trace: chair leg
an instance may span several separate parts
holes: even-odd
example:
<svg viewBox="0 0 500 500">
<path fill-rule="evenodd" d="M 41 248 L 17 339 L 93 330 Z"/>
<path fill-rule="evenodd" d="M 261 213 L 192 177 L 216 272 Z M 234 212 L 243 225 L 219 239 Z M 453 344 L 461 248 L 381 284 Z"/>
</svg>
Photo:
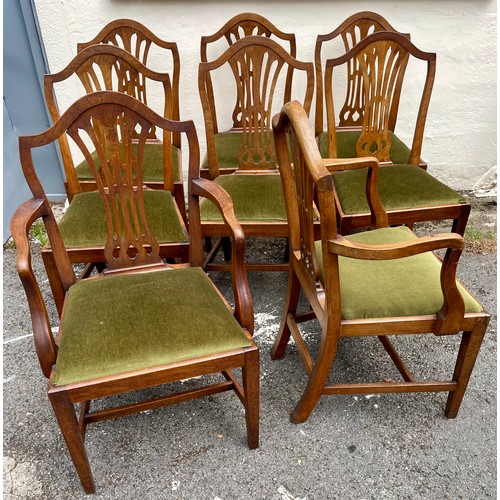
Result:
<svg viewBox="0 0 500 500">
<path fill-rule="evenodd" d="M 94 270 L 95 269 L 97 273 L 100 273 L 106 269 L 106 267 L 105 263 L 87 263 L 84 268 L 84 269 L 79 275 L 77 278 L 78 280 L 82 280 L 87 278 L 91 276 L 91 275 Z"/>
<path fill-rule="evenodd" d="M 274 360 L 282 358 L 285 353 L 286 347 L 290 338 L 291 332 L 287 323 L 287 319 L 290 312 L 293 316 L 296 313 L 300 294 L 300 283 L 293 269 L 292 263 L 290 263 L 287 292 L 283 314 L 281 320 L 280 329 L 272 348 L 271 353 L 271 358 Z"/>
<path fill-rule="evenodd" d="M 56 266 L 53 254 L 51 251 L 42 251 L 42 258 L 53 297 L 58 314 L 59 317 L 61 317 L 64 302 L 64 298 L 65 294 Z"/>
<path fill-rule="evenodd" d="M 246 352 L 245 359 L 245 364 L 242 370 L 243 387 L 245 398 L 245 413 L 247 432 L 247 439 L 249 448 L 252 449 L 258 448 L 259 444 L 259 379 L 260 375 L 259 362 L 259 352 L 256 347 Z"/>
<path fill-rule="evenodd" d="M 204 251 L 208 253 L 212 250 L 212 238 L 210 237 L 205 237 L 204 240 L 205 246 Z"/>
<path fill-rule="evenodd" d="M 181 262 L 184 263 L 189 263 L 189 248 L 188 246 L 181 248 Z"/>
<path fill-rule="evenodd" d="M 69 399 L 65 392 L 53 392 L 49 394 L 49 398 L 60 426 L 61 430 L 82 485 L 86 493 L 95 493 L 95 486 L 84 443 L 84 441 L 76 415 L 74 406 Z"/>
<path fill-rule="evenodd" d="M 188 224 L 188 220 L 187 220 L 185 207 L 186 201 L 185 202 L 184 192 L 182 184 L 180 184 L 176 183 L 175 185 L 174 183 L 174 197 L 177 205 L 181 214 L 183 221 L 186 225 Z"/>
<path fill-rule="evenodd" d="M 339 233 L 342 235 L 348 235 L 351 233 L 352 227 L 352 218 L 350 217 L 343 217 L 338 221 L 339 229 Z"/>
<path fill-rule="evenodd" d="M 283 261 L 286 263 L 288 263 L 290 259 L 290 245 L 289 238 L 286 238 L 286 242 L 285 247 Z"/>
<path fill-rule="evenodd" d="M 464 235 L 468 220 L 470 214 L 471 206 L 470 204 L 467 204 L 462 207 L 461 212 L 458 218 L 453 220 L 452 228 L 452 232 L 458 233 L 462 236 Z"/>
<path fill-rule="evenodd" d="M 231 241 L 229 237 L 222 237 L 222 246 L 224 258 L 225 262 L 229 262 L 231 261 L 231 257 L 232 251 Z"/>
<path fill-rule="evenodd" d="M 338 339 L 333 346 L 327 347 L 323 341 L 316 359 L 314 367 L 309 377 L 308 381 L 301 398 L 292 412 L 290 420 L 294 423 L 303 423 L 308 419 L 311 413 L 321 396 L 337 351 L 338 345 Z"/>
<path fill-rule="evenodd" d="M 485 334 L 488 323 L 488 318 L 484 318 L 483 320 L 479 320 L 471 332 L 463 332 L 462 339 L 459 350 L 456 364 L 453 376 L 453 380 L 457 382 L 457 389 L 449 393 L 445 411 L 445 415 L 449 418 L 456 418 L 471 375 L 478 354 Z"/>
</svg>

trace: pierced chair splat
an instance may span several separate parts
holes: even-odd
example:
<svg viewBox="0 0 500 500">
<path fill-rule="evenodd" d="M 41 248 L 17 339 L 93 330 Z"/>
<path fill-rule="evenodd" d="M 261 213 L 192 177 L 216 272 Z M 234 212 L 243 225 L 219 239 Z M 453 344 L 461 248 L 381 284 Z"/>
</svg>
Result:
<svg viewBox="0 0 500 500">
<path fill-rule="evenodd" d="M 463 235 L 465 230 L 471 207 L 464 197 L 428 173 L 421 165 L 421 153 L 425 126 L 436 69 L 436 54 L 421 51 L 401 34 L 385 31 L 379 31 L 364 38 L 344 55 L 327 61 L 325 67 L 325 88 L 328 128 L 328 149 L 322 155 L 330 158 L 375 156 L 381 163 L 378 178 L 378 191 L 380 199 L 388 215 L 390 225 L 407 224 L 410 228 L 417 222 L 452 219 L 452 232 Z M 341 67 L 355 63 L 359 69 L 363 90 L 364 111 L 361 129 L 356 132 L 355 150 L 340 152 L 340 143 L 338 139 L 344 132 L 337 133 L 333 89 L 334 73 Z M 364 194 L 367 169 L 363 170 L 338 172 L 334 176 L 336 207 L 340 223 L 339 228 L 341 234 L 349 234 L 353 229 L 369 227 L 370 221 L 370 211 Z M 410 61 L 426 68 L 421 97 L 416 118 L 411 149 L 403 151 L 391 130 L 399 108 L 400 94 L 404 79 L 408 74 L 406 69 Z"/>
<path fill-rule="evenodd" d="M 130 53 L 145 66 L 153 70 L 169 73 L 171 82 L 171 109 L 165 117 L 175 120 L 180 120 L 180 102 L 179 95 L 180 73 L 180 57 L 178 48 L 176 43 L 161 39 L 145 26 L 135 20 L 127 19 L 117 19 L 105 25 L 95 37 L 86 42 L 77 43 L 77 53 L 81 52 L 91 46 L 99 44 L 107 44 L 116 46 Z M 179 207 L 184 207 L 185 197 L 183 184 L 182 167 L 181 134 L 174 133 L 171 137 L 172 147 L 172 160 L 174 164 L 174 192 Z M 145 183 L 151 188 L 162 188 L 163 178 L 154 159 L 154 143 L 146 149 L 152 148 L 151 162 L 147 162 L 144 172 Z M 144 81 L 143 86 L 144 100 L 138 97 L 143 102 L 147 103 L 146 99 L 146 85 Z"/>
<path fill-rule="evenodd" d="M 161 259 L 161 245 L 156 238 L 146 200 L 147 188 L 143 187 L 141 161 L 149 131 L 154 127 L 185 135 L 188 144 L 190 170 L 198 170 L 200 157 L 196 131 L 192 121 L 174 121 L 163 118 L 132 97 L 117 92 L 96 92 L 77 100 L 47 132 L 19 138 L 22 168 L 33 197 L 18 208 L 11 222 L 11 230 L 17 249 L 17 267 L 29 303 L 36 350 L 42 371 L 48 381 L 48 396 L 84 490 L 93 494 L 95 486 L 84 442 L 88 424 L 232 390 L 237 394 L 245 409 L 248 446 L 253 449 L 259 446 L 259 351 L 252 338 L 254 325 L 253 307 L 245 272 L 243 231 L 236 221 L 230 199 L 207 179 L 194 180 L 189 190 L 189 201 L 193 218 L 189 263 L 167 264 Z M 107 269 L 98 275 L 77 280 L 55 218 L 37 175 L 32 153 L 34 149 L 53 143 L 63 134 L 68 134 L 80 147 L 94 174 L 106 221 L 107 236 L 103 254 Z M 220 208 L 233 243 L 233 275 L 234 309 L 230 306 L 202 269 L 203 259 L 201 232 L 196 216 L 200 198 L 207 196 Z M 44 298 L 32 269 L 28 233 L 32 223 L 41 217 L 53 250 L 55 266 L 64 294 L 58 336 L 54 338 Z M 149 399 L 146 391 L 133 395 L 135 402 L 103 409 L 92 409 L 92 400 L 167 384 L 196 377 L 196 388 L 175 392 Z M 97 153 L 100 169 L 93 160 L 89 142 Z M 132 136 L 137 135 L 137 158 L 133 153 Z M 241 369 L 241 376 L 232 372 Z"/>
<path fill-rule="evenodd" d="M 316 85 L 315 132 L 320 144 L 320 151 L 323 157 L 332 157 L 328 150 L 328 132 L 324 130 L 324 77 L 323 68 L 326 54 L 337 55 L 341 52 L 346 53 L 362 40 L 373 33 L 381 31 L 398 32 L 384 17 L 374 12 L 362 11 L 349 17 L 330 33 L 317 36 L 314 55 L 315 59 Z M 346 74 L 346 85 L 344 102 L 339 106 L 338 121 L 336 129 L 337 155 L 342 158 L 355 156 L 356 144 L 363 121 L 366 108 L 365 101 L 366 97 L 363 84 L 361 71 L 357 60 L 352 60 L 345 66 Z M 410 149 L 398 138 L 394 134 L 397 119 L 401 86 L 397 85 L 395 89 L 394 99 L 391 104 L 391 114 L 389 128 L 393 143 L 397 143 L 400 150 L 396 155 L 393 147 L 394 163 L 399 163 L 398 159 L 403 158 L 402 163 L 406 162 Z M 399 33 L 409 40 L 410 34 Z M 421 166 L 426 168 L 425 162 L 420 162 Z"/>
<path fill-rule="evenodd" d="M 296 92 L 304 92 L 301 100 L 306 110 L 310 109 L 313 94 L 314 74 L 313 64 L 296 60 L 279 44 L 264 36 L 247 36 L 236 41 L 215 61 L 199 63 L 199 90 L 204 114 L 207 144 L 206 162 L 200 171 L 200 176 L 206 176 L 225 189 L 233 200 L 236 215 L 247 237 L 288 237 L 288 229 L 281 185 L 277 165 L 270 119 L 279 107 L 290 98 L 287 89 L 288 75 L 293 74 L 294 83 L 301 77 L 306 86 Z M 223 113 L 216 109 L 209 82 L 216 82 L 215 77 L 222 68 L 231 70 L 238 100 L 244 107 L 233 118 L 233 125 L 228 132 L 220 132 L 218 123 Z M 205 237 L 225 237 L 220 218 L 209 202 L 203 201 L 201 215 L 202 230 Z M 288 264 L 278 263 L 248 263 L 247 270 L 286 270 Z M 211 263 L 209 255 L 207 269 L 227 270 L 227 264 Z"/>
<path fill-rule="evenodd" d="M 169 74 L 151 71 L 128 52 L 111 45 L 96 45 L 83 50 L 61 72 L 45 76 L 45 98 L 52 117 L 56 122 L 60 115 L 56 104 L 54 88 L 58 84 L 74 79 L 80 82 L 86 94 L 104 90 L 116 90 L 148 103 L 145 93 L 146 82 L 157 84 L 163 96 L 163 116 L 172 117 L 172 96 Z M 154 226 L 163 258 L 178 258 L 187 262 L 189 241 L 186 225 L 187 217 L 184 195 L 180 197 L 175 188 L 176 171 L 180 164 L 174 160 L 177 156 L 172 140 L 173 134 L 168 129 L 157 133 L 163 140 L 156 139 L 157 132 L 154 127 L 148 131 L 141 160 L 142 178 L 145 186 L 151 188 L 145 191 L 146 205 L 151 214 L 155 212 L 158 223 Z M 84 274 L 89 273 L 95 265 L 104 262 L 102 252 L 106 239 L 106 228 L 105 217 L 96 186 L 97 179 L 90 166 L 89 159 L 85 157 L 75 169 L 69 137 L 64 133 L 58 138 L 65 172 L 67 192 L 70 203 L 61 220 L 60 230 L 72 262 L 86 264 Z M 54 266 L 52 249 L 49 243 L 43 250 L 43 256 L 58 309 L 62 311 L 62 290 L 57 290 L 57 277 L 53 274 Z M 138 133 L 131 131 L 131 159 L 137 163 L 138 149 Z M 92 161 L 98 166 L 99 176 L 102 166 L 96 149 L 91 154 Z M 152 186 L 143 179 L 153 172 L 159 182 Z M 109 151 L 105 151 L 106 162 L 110 159 Z M 75 155 L 80 151 L 76 146 Z M 126 151 L 122 145 L 122 155 Z"/>
</svg>

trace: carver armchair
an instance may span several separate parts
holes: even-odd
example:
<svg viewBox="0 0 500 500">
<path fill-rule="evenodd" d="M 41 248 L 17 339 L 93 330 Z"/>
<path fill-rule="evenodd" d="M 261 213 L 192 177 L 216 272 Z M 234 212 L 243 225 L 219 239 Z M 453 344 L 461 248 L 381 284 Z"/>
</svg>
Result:
<svg viewBox="0 0 500 500">
<path fill-rule="evenodd" d="M 233 199 L 236 216 L 241 224 L 247 237 L 287 237 L 288 227 L 271 128 L 271 117 L 281 105 L 289 100 L 291 94 L 287 89 L 289 75 L 293 73 L 294 92 L 303 95 L 301 99 L 305 109 L 309 111 L 313 94 L 314 68 L 312 63 L 298 61 L 276 42 L 264 36 L 246 36 L 235 42 L 215 61 L 199 63 L 199 90 L 204 115 L 207 145 L 206 172 L 202 166 L 201 175 L 206 176 L 225 189 Z M 204 237 L 226 236 L 220 217 L 208 200 L 201 203 L 201 224 Z M 223 70 L 231 71 L 233 77 L 234 93 L 242 107 L 237 113 L 227 107 L 228 95 L 227 79 L 222 78 Z M 248 270 L 283 270 L 287 264 L 269 264 L 249 263 Z M 218 106 L 210 86 L 216 82 L 227 85 Z M 219 122 L 223 122 L 224 110 L 233 124 L 228 131 L 222 132 Z M 227 264 L 208 263 L 207 269 L 227 269 Z M 298 88 L 298 79 L 303 86 Z"/>
<path fill-rule="evenodd" d="M 56 104 L 54 89 L 57 85 L 72 79 L 83 86 L 82 94 L 105 90 L 114 90 L 126 93 L 148 104 L 145 89 L 146 83 L 158 85 L 163 96 L 162 113 L 166 118 L 172 115 L 172 96 L 169 74 L 151 71 L 128 52 L 112 45 L 94 45 L 82 51 L 60 72 L 45 76 L 45 98 L 52 117 L 56 122 L 60 115 Z M 86 263 L 85 274 L 90 273 L 95 264 L 103 262 L 103 250 L 107 235 L 105 215 L 97 190 L 96 179 L 86 158 L 75 168 L 67 134 L 63 134 L 58 138 L 65 172 L 69 205 L 60 222 L 60 231 L 72 263 Z M 158 189 L 144 191 L 146 203 L 151 215 L 155 212 L 155 235 L 161 244 L 160 254 L 164 258 L 179 258 L 187 262 L 189 240 L 186 225 L 187 218 L 184 196 L 175 190 L 175 173 L 179 164 L 172 160 L 178 156 L 172 154 L 174 149 L 171 138 L 174 134 L 169 129 L 159 131 L 162 141 L 156 139 L 157 130 L 153 128 L 148 133 L 141 162 L 143 182 L 146 173 L 155 175 L 162 182 L 152 186 L 144 181 L 144 185 Z M 62 290 L 58 288 L 54 265 L 52 248 L 50 244 L 43 249 L 42 254 L 59 311 L 62 311 Z M 137 160 L 138 148 L 138 134 L 132 133 L 132 154 Z M 98 150 L 92 151 L 92 159 L 99 165 Z M 108 162 L 110 152 L 106 156 Z"/>
<path fill-rule="evenodd" d="M 17 249 L 17 268 L 27 296 L 32 320 L 35 347 L 43 374 L 48 380 L 48 395 L 82 485 L 87 494 L 96 490 L 84 443 L 88 424 L 231 390 L 235 391 L 245 408 L 248 446 L 255 449 L 259 441 L 259 350 L 253 340 L 253 307 L 245 272 L 243 233 L 235 218 L 229 198 L 221 189 L 204 179 L 194 179 L 189 188 L 189 203 L 193 218 L 190 263 L 166 264 L 160 258 L 160 244 L 156 239 L 146 200 L 140 161 L 151 126 L 186 134 L 191 171 L 199 169 L 199 149 L 193 121 L 180 122 L 164 119 L 136 100 L 124 94 L 111 92 L 97 92 L 84 97 L 71 106 L 50 129 L 37 135 L 20 137 L 21 166 L 34 197 L 18 208 L 11 222 L 11 230 Z M 81 148 L 95 177 L 98 193 L 106 215 L 107 237 L 104 253 L 107 268 L 101 274 L 77 281 L 53 213 L 37 176 L 32 153 L 37 148 L 52 143 L 65 133 L 69 134 Z M 203 259 L 200 228 L 196 223 L 199 199 L 207 195 L 221 210 L 233 242 L 233 275 L 234 309 L 230 307 L 202 269 Z M 53 249 L 55 263 L 64 294 L 64 307 L 56 339 L 53 334 L 45 302 L 32 269 L 28 231 L 33 222 L 42 218 Z M 133 395 L 135 402 L 116 407 L 92 410 L 92 400 L 216 373 L 221 373 L 220 381 L 197 380 L 197 387 L 148 400 Z M 134 133 L 137 132 L 138 158 L 136 163 L 132 151 Z M 92 158 L 89 141 L 97 151 L 101 169 Z M 242 382 L 231 370 L 242 368 Z M 98 137 L 101 133 L 105 138 L 106 150 Z M 74 412 L 76 403 L 80 403 L 79 413 Z"/>
<path fill-rule="evenodd" d="M 406 226 L 387 227 L 387 214 L 378 200 L 376 179 L 380 172 L 379 163 L 375 157 L 348 159 L 322 159 L 306 114 L 298 102 L 287 103 L 273 121 L 276 148 L 284 191 L 290 230 L 290 266 L 287 297 L 279 331 L 272 349 L 273 360 L 284 356 L 288 340 L 293 337 L 306 371 L 306 386 L 292 414 L 292 422 L 305 422 L 322 395 L 348 394 L 399 393 L 431 391 L 444 391 L 448 393 L 445 413 L 448 418 L 455 418 L 458 412 L 489 321 L 489 315 L 473 296 L 456 280 L 455 272 L 464 244 L 463 238 L 455 233 L 418 237 Z M 329 383 L 328 378 L 331 371 L 341 375 L 335 360 L 342 338 L 378 337 L 403 378 L 400 382 L 381 376 L 382 382 Z M 415 346 L 419 339 L 415 336 L 427 333 L 439 336 L 462 334 L 455 366 L 450 371 L 451 377 L 444 380 L 419 380 L 406 365 L 389 336 L 414 335 Z M 374 229 L 345 237 L 338 234 L 334 201 L 335 193 L 331 172 L 341 168 L 353 170 L 367 167 L 369 172 L 366 194 Z M 318 344 L 314 349 L 302 335 L 299 324 L 312 319 L 318 319 L 321 336 Z M 313 229 L 313 213 L 316 202 L 320 214 L 321 238 L 316 240 Z M 299 310 L 299 293 L 302 289 L 311 309 Z M 432 251 L 446 250 L 442 262 Z M 292 151 L 293 169 L 287 147 L 287 133 Z"/>
<path fill-rule="evenodd" d="M 421 51 L 403 35 L 386 31 L 379 31 L 364 38 L 344 55 L 327 61 L 325 67 L 325 89 L 328 129 L 328 146 L 322 157 L 375 156 L 382 164 L 379 172 L 378 189 L 380 199 L 388 214 L 390 225 L 406 224 L 411 227 L 416 222 L 452 219 L 452 231 L 463 235 L 470 212 L 470 205 L 464 197 L 427 172 L 421 162 L 421 153 L 426 119 L 435 75 L 436 54 Z M 336 72 L 346 65 L 359 67 L 363 89 L 363 115 L 361 129 L 356 132 L 355 150 L 348 148 L 340 151 L 340 138 L 345 131 L 337 132 L 333 85 Z M 353 229 L 367 227 L 370 222 L 369 208 L 364 197 L 366 170 L 339 173 L 334 175 L 337 209 L 342 234 L 349 234 Z M 396 118 L 407 66 L 410 61 L 425 67 L 425 77 L 415 122 L 411 149 L 405 149 L 391 130 Z M 320 138 L 320 149 L 324 138 L 324 133 Z"/>
</svg>

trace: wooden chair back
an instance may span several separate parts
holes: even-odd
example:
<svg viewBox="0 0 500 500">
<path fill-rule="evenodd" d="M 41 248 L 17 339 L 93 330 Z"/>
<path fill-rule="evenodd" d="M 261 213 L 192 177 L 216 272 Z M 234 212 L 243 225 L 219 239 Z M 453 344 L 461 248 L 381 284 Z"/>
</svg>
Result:
<svg viewBox="0 0 500 500">
<path fill-rule="evenodd" d="M 55 89 L 56 85 L 77 77 L 87 94 L 104 90 L 112 90 L 125 93 L 148 105 L 148 97 L 146 91 L 146 84 L 148 80 L 157 82 L 162 91 L 163 108 L 162 113 L 165 118 L 174 119 L 173 104 L 174 99 L 169 74 L 155 72 L 147 67 L 128 52 L 112 45 L 93 45 L 79 52 L 71 62 L 64 69 L 57 73 L 45 75 L 44 80 L 44 90 L 46 102 L 53 121 L 56 122 L 61 115 L 56 102 Z M 71 202 L 72 197 L 83 190 L 82 186 L 76 174 L 73 159 L 66 136 L 62 135 L 59 140 L 68 188 L 68 196 Z M 173 134 L 168 130 L 164 130 L 162 134 L 164 164 L 163 189 L 174 191 L 174 182 L 172 156 Z M 147 133 L 147 140 L 156 140 L 155 130 L 151 129 Z M 131 131 L 132 139 L 138 139 L 138 133 Z"/>
<path fill-rule="evenodd" d="M 434 81 L 436 66 L 436 54 L 421 51 L 403 35 L 386 31 L 379 31 L 363 39 L 349 51 L 340 57 L 327 60 L 325 67 L 325 89 L 328 131 L 328 157 L 337 157 L 336 132 L 333 87 L 334 69 L 344 65 L 355 66 L 359 68 L 360 81 L 362 85 L 363 105 L 361 132 L 356 149 L 357 155 L 362 157 L 375 156 L 380 162 L 387 162 L 391 160 L 390 154 L 391 142 L 389 133 L 395 124 L 406 68 L 410 57 L 423 61 L 427 69 L 414 130 L 410 155 L 407 164 L 419 165 L 426 118 Z"/>
<path fill-rule="evenodd" d="M 168 264 L 161 259 L 156 238 L 149 229 L 141 164 L 149 132 L 156 127 L 187 136 L 190 172 L 198 172 L 200 158 L 196 131 L 192 121 L 179 122 L 164 118 L 133 97 L 119 92 L 97 91 L 80 98 L 46 131 L 36 135 L 19 137 L 22 169 L 34 197 L 18 207 L 11 221 L 11 230 L 17 249 L 16 265 L 27 296 L 32 322 L 34 342 L 43 373 L 48 379 L 48 396 L 85 493 L 95 493 L 95 485 L 85 445 L 85 434 L 89 424 L 141 412 L 146 412 L 180 402 L 233 390 L 244 406 L 249 448 L 259 446 L 259 348 L 252 339 L 254 323 L 253 308 L 244 262 L 244 234 L 235 217 L 231 201 L 224 190 L 205 179 L 193 178 L 189 191 L 192 210 L 191 236 L 199 241 L 190 248 L 190 263 Z M 63 133 L 76 142 L 93 172 L 106 217 L 108 236 L 104 252 L 107 268 L 96 275 L 77 280 L 53 213 L 34 166 L 32 150 L 54 143 Z M 233 308 L 201 269 L 190 269 L 203 265 L 198 200 L 208 196 L 219 208 L 233 240 Z M 54 340 L 46 304 L 31 262 L 29 234 L 32 223 L 42 217 L 53 250 L 55 271 L 64 287 L 64 312 L 58 320 L 58 340 Z M 137 397 L 138 391 L 188 379 L 203 379 L 208 374 L 209 380 L 196 380 L 196 387 L 169 390 L 167 394 L 152 398 L 149 391 Z M 134 401 L 121 405 L 103 398 L 134 391 Z M 201 300 L 195 307 L 191 304 L 195 296 Z M 96 151 L 98 160 L 93 159 L 92 148 Z M 91 409 L 95 398 L 101 402 Z M 241 377 L 232 372 L 241 369 Z M 211 377 L 218 374 L 220 382 Z"/>
<path fill-rule="evenodd" d="M 46 199 L 45 194 L 34 167 L 31 148 L 47 145 L 58 140 L 63 136 L 71 138 L 84 157 L 93 173 L 97 189 L 100 194 L 106 216 L 108 236 L 104 252 L 107 268 L 112 269 L 158 263 L 160 259 L 158 242 L 149 228 L 144 205 L 144 189 L 142 163 L 144 148 L 151 132 L 158 128 L 169 133 L 185 133 L 188 139 L 190 163 L 192 171 L 199 163 L 199 148 L 194 125 L 191 121 L 179 122 L 163 118 L 139 101 L 124 93 L 105 91 L 89 93 L 75 102 L 59 119 L 53 127 L 38 135 L 21 137 L 20 146 L 22 167 L 29 186 L 35 198 Z M 57 267 L 64 246 L 57 228 L 51 228 L 48 233 Z M 92 155 L 93 149 L 97 153 L 98 165 Z"/>
<path fill-rule="evenodd" d="M 171 76 L 172 94 L 172 120 L 180 120 L 179 107 L 180 56 L 176 42 L 171 42 L 161 39 L 142 24 L 136 21 L 128 19 L 117 19 L 104 26 L 101 30 L 94 38 L 87 42 L 81 42 L 77 44 L 77 53 L 93 45 L 100 44 L 110 44 L 121 48 L 132 54 L 135 58 L 142 62 L 145 66 L 151 67 L 150 63 L 151 59 L 150 55 L 153 50 L 157 48 L 162 54 L 160 69 L 163 71 L 168 71 Z M 180 146 L 174 136 L 174 145 Z"/>
<path fill-rule="evenodd" d="M 288 219 L 290 252 L 295 270 L 301 277 L 301 284 L 320 322 L 324 327 L 326 319 L 324 310 L 325 298 L 323 293 L 317 294 L 317 291 L 322 289 L 315 246 L 318 231 L 313 228 L 320 208 L 320 238 L 327 244 L 328 240 L 337 238 L 337 230 L 335 204 L 332 174 L 326 167 L 326 162 L 320 156 L 311 125 L 305 112 L 298 102 L 292 102 L 285 105 L 282 112 L 273 119 L 274 136 Z M 338 264 L 334 259 L 332 272 L 338 276 Z M 338 329 L 340 324 L 340 316 L 338 316 Z"/>
<path fill-rule="evenodd" d="M 340 36 L 346 53 L 363 39 L 370 35 L 379 31 L 385 31 L 398 32 L 383 16 L 373 12 L 365 11 L 355 14 L 346 19 L 334 30 L 327 34 L 317 36 L 314 55 L 316 76 L 316 90 L 315 131 L 317 136 L 323 131 L 324 121 L 324 83 L 322 51 L 333 44 Z M 345 100 L 338 115 L 338 127 L 356 127 L 361 126 L 365 109 L 363 89 L 360 70 L 355 59 L 346 68 L 347 81 L 345 95 Z M 399 99 L 397 97 L 393 103 L 393 117 L 389 125 L 391 131 L 394 131 L 398 108 Z M 410 40 L 410 34 L 401 34 Z M 396 92 L 400 92 L 400 86 Z"/>
<path fill-rule="evenodd" d="M 220 41 L 224 39 L 227 44 L 224 49 L 231 46 L 237 41 L 245 37 L 252 36 L 262 36 L 282 43 L 291 56 L 296 58 L 296 41 L 295 34 L 290 33 L 286 33 L 280 30 L 272 23 L 261 15 L 253 13 L 243 13 L 233 17 L 224 24 L 217 32 L 212 35 L 202 36 L 200 49 L 201 57 L 201 62 L 208 62 L 209 45 L 219 47 Z M 241 116 L 243 109 L 243 104 L 240 100 L 240 96 L 238 94 L 233 113 L 233 127 L 242 127 L 241 120 Z M 293 67 L 289 66 L 287 69 L 287 76 L 285 86 L 285 101 L 291 100 L 291 92 L 293 73 Z M 215 109 L 212 79 L 210 74 L 207 75 L 206 83 L 208 98 L 214 113 Z M 217 56 L 221 55 L 220 51 Z"/>
<path fill-rule="evenodd" d="M 298 61 L 287 52 L 277 43 L 267 37 L 259 36 L 248 36 L 237 41 L 226 50 L 220 57 L 213 61 L 199 63 L 199 91 L 203 109 L 206 128 L 208 161 L 210 170 L 209 174 L 212 179 L 220 175 L 215 144 L 215 134 L 219 133 L 215 102 L 210 91 L 210 75 L 226 64 L 231 67 L 238 97 L 243 106 L 238 116 L 233 118 L 233 128 L 241 129 L 243 140 L 235 165 L 244 170 L 276 170 L 277 165 L 272 138 L 271 119 L 276 110 L 275 106 L 283 105 L 274 101 L 280 78 L 284 73 L 289 74 L 289 68 L 293 69 L 294 75 L 300 70 L 306 77 L 306 87 L 302 102 L 305 109 L 309 112 L 312 100 L 314 81 L 314 68 L 312 63 Z M 289 95 L 285 91 L 283 102 L 287 102 Z"/>
</svg>

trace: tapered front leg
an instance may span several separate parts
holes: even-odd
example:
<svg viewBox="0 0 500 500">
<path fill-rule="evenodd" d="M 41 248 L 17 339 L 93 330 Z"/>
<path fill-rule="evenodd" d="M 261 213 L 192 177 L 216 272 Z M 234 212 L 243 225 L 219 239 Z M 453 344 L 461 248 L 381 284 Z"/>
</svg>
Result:
<svg viewBox="0 0 500 500">
<path fill-rule="evenodd" d="M 245 397 L 245 414 L 246 420 L 248 445 L 250 449 L 258 448 L 259 444 L 259 385 L 260 369 L 259 365 L 260 361 L 259 352 L 256 347 L 247 351 L 245 358 L 245 364 L 242 371 L 243 386 Z"/>
<path fill-rule="evenodd" d="M 457 382 L 457 388 L 449 394 L 445 410 L 445 415 L 449 418 L 456 418 L 475 363 L 484 337 L 489 320 L 489 317 L 479 319 L 472 331 L 463 333 L 456 364 L 453 376 L 453 380 Z"/>
<path fill-rule="evenodd" d="M 95 486 L 84 443 L 84 441 L 76 415 L 74 406 L 71 402 L 66 392 L 53 392 L 49 393 L 49 398 L 60 426 L 61 430 L 82 485 L 86 493 L 95 493 Z"/>
</svg>

